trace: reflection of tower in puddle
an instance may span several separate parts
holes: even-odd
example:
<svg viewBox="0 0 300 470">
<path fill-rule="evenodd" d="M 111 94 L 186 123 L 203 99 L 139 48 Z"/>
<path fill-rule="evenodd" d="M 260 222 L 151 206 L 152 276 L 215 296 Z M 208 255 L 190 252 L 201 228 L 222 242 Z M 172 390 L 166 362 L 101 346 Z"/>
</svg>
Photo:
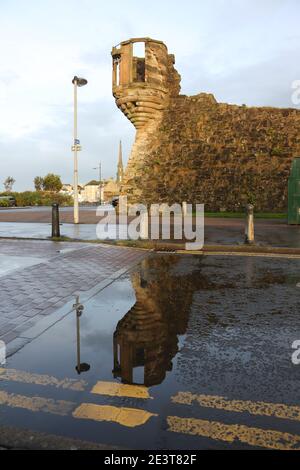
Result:
<svg viewBox="0 0 300 470">
<path fill-rule="evenodd" d="M 124 383 L 139 383 L 149 386 L 160 384 L 164 380 L 167 371 L 172 370 L 172 360 L 178 351 L 178 336 L 185 333 L 187 326 L 190 308 L 194 291 L 197 287 L 197 283 L 194 278 L 195 272 L 183 275 L 175 273 L 182 258 L 174 256 L 153 257 L 146 259 L 142 264 L 139 272 L 132 275 L 132 283 L 135 290 L 136 303 L 118 323 L 114 336 L 114 377 L 120 377 Z M 136 381 L 134 377 L 134 369 L 144 367 L 143 380 Z"/>
</svg>

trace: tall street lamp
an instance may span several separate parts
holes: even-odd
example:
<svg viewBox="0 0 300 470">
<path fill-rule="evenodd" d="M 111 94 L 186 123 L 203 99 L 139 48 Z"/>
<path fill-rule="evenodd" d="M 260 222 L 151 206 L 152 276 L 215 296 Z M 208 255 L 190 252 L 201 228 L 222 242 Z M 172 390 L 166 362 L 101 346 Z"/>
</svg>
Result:
<svg viewBox="0 0 300 470">
<path fill-rule="evenodd" d="M 100 161 L 98 166 L 93 168 L 95 170 L 99 170 L 99 186 L 100 196 L 99 200 L 101 206 L 102 203 L 102 197 L 101 193 L 102 189 L 102 170 L 101 163 Z"/>
<path fill-rule="evenodd" d="M 88 83 L 86 79 L 75 76 L 72 81 L 74 88 L 74 142 L 72 148 L 73 153 L 74 151 L 74 223 L 77 224 L 79 223 L 79 214 L 78 193 L 78 159 L 77 152 L 81 150 L 80 141 L 77 135 L 77 88 L 85 85 Z"/>
</svg>

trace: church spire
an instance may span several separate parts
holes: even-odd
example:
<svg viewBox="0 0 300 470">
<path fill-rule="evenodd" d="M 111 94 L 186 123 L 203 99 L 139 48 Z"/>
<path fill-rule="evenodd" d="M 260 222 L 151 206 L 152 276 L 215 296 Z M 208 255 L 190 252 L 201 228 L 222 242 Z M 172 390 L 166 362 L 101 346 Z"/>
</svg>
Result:
<svg viewBox="0 0 300 470">
<path fill-rule="evenodd" d="M 119 153 L 117 169 L 117 183 L 120 184 L 123 180 L 123 173 L 124 173 L 122 155 L 122 143 L 120 139 L 119 148 Z"/>
</svg>

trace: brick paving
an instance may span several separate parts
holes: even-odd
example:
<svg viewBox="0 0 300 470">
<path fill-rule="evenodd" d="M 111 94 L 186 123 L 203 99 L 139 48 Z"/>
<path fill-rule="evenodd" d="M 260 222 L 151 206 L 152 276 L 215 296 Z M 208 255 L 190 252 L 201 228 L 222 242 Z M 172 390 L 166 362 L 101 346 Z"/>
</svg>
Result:
<svg viewBox="0 0 300 470">
<path fill-rule="evenodd" d="M 128 269 L 139 261 L 147 254 L 143 251 L 127 248 L 114 247 L 106 245 L 93 245 L 81 243 L 45 242 L 22 240 L 0 240 L 0 254 L 7 256 L 32 256 L 41 258 L 41 262 L 33 266 L 15 270 L 5 275 L 1 275 L 0 268 L 1 300 L 0 323 L 0 339 L 7 344 L 21 337 L 24 332 L 35 325 L 46 316 L 51 316 L 52 313 L 72 299 L 79 292 L 87 291 L 121 270 Z"/>
<path fill-rule="evenodd" d="M 6 255 L 17 256 L 21 256 L 38 257 L 45 258 L 49 259 L 54 256 L 57 256 L 59 252 L 66 250 L 73 250 L 84 247 L 91 246 L 86 243 L 82 243 L 54 242 L 37 241 L 25 240 L 20 241 L 0 239 L 0 254 Z"/>
</svg>

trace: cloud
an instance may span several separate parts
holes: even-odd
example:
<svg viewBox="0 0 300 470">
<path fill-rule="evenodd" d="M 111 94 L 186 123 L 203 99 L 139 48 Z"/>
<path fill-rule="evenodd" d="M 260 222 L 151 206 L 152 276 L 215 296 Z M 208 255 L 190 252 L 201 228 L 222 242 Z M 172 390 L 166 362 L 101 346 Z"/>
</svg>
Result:
<svg viewBox="0 0 300 470">
<path fill-rule="evenodd" d="M 297 64 L 300 43 L 298 22 L 300 7 L 299 0 L 201 0 L 186 0 L 182 2 L 154 0 L 150 2 L 116 0 L 110 3 L 93 0 L 65 0 L 25 1 L 12 0 L 1 2 L 0 34 L 0 143 L 1 165 L 0 183 L 8 175 L 15 176 L 17 189 L 31 188 L 34 176 L 52 171 L 60 174 L 65 181 L 72 181 L 72 159 L 73 91 L 71 81 L 75 73 L 88 78 L 88 85 L 79 90 L 79 133 L 83 148 L 80 158 L 80 180 L 84 183 L 96 175 L 93 168 L 102 160 L 104 177 L 115 175 L 119 138 L 123 140 L 125 162 L 134 138 L 134 128 L 116 107 L 111 92 L 111 46 L 130 37 L 148 36 L 163 40 L 176 58 L 176 66 L 182 77 L 182 93 L 194 94 L 204 91 L 213 92 L 219 101 L 260 105 L 290 106 L 291 82 L 300 78 Z"/>
</svg>

